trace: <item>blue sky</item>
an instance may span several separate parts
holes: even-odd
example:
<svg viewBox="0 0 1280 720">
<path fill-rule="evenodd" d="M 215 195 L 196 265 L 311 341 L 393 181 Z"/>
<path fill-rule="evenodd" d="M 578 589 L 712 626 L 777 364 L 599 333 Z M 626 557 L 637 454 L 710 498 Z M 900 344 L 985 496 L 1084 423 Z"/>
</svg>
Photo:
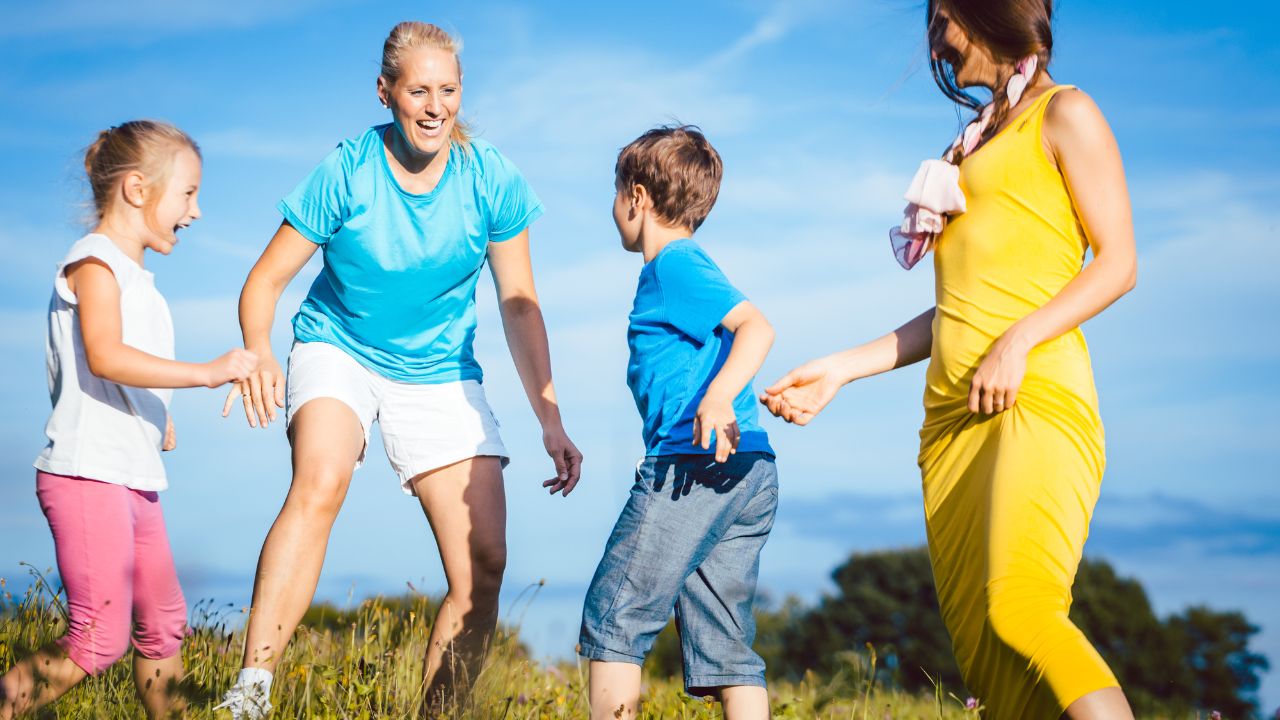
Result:
<svg viewBox="0 0 1280 720">
<path fill-rule="evenodd" d="M 901 271 L 890 256 L 885 230 L 897 220 L 911 171 L 951 139 L 958 117 L 928 76 L 920 5 L 906 2 L 656 2 L 634 7 L 603 3 L 430 3 L 357 3 L 326 0 L 96 3 L 85 0 L 5 7 L 0 20 L 0 249 L 8 260 L 0 270 L 0 367 L 11 384 L 0 431 L 0 576 L 20 577 L 19 561 L 52 565 L 52 543 L 34 498 L 30 463 L 41 447 L 48 406 L 43 363 L 43 318 L 55 262 L 84 229 L 86 194 L 79 152 L 102 127 L 136 117 L 167 118 L 193 134 L 205 151 L 203 218 L 169 257 L 148 259 L 174 311 L 180 358 L 203 361 L 238 341 L 234 302 L 244 276 L 279 221 L 272 207 L 336 142 L 386 118 L 373 93 L 380 44 L 395 21 L 412 18 L 439 22 L 464 38 L 465 112 L 475 128 L 521 166 L 548 208 L 531 233 L 565 423 L 586 457 L 584 481 L 569 500 L 545 498 L 538 485 L 550 470 L 502 341 L 491 285 L 482 283 L 477 351 L 513 460 L 508 472 L 510 557 L 507 599 L 543 577 L 548 583 L 524 619 L 525 634 L 545 656 L 567 656 L 575 642 L 580 600 L 642 452 L 638 421 L 625 382 L 625 324 L 640 259 L 619 249 L 609 213 L 614 153 L 640 131 L 674 119 L 700 124 L 725 157 L 722 197 L 698 238 L 779 330 L 761 379 L 772 380 L 799 361 L 879 335 L 931 304 L 931 270 Z M 1280 664 L 1280 418 L 1280 342 L 1275 331 L 1280 135 L 1280 45 L 1272 35 L 1280 14 L 1272 3 L 1105 2 L 1070 0 L 1059 5 L 1054 76 L 1090 91 L 1113 125 L 1126 162 L 1141 256 L 1137 290 L 1087 326 L 1107 432 L 1109 466 L 1087 551 L 1143 581 L 1161 614 L 1196 603 L 1243 610 L 1264 629 L 1255 644 Z M 923 542 L 916 454 L 923 366 L 850 386 L 826 414 L 805 430 L 766 422 L 779 453 L 783 493 L 777 528 L 764 554 L 761 584 L 772 592 L 814 599 L 830 587 L 829 572 L 851 552 Z M 180 449 L 167 458 L 172 487 L 164 496 L 173 545 L 189 598 L 245 603 L 258 548 L 288 486 L 288 454 L 280 427 L 258 432 L 218 417 L 222 392 L 180 390 L 174 404 Z M 320 593 L 337 601 L 414 586 L 437 592 L 444 582 L 429 531 L 415 502 L 401 495 L 376 441 L 334 531 Z M 282 360 L 289 346 L 288 319 L 305 291 L 313 266 L 288 290 L 278 313 L 275 349 Z M 1264 708 L 1280 707 L 1280 672 L 1264 684 Z"/>
</svg>

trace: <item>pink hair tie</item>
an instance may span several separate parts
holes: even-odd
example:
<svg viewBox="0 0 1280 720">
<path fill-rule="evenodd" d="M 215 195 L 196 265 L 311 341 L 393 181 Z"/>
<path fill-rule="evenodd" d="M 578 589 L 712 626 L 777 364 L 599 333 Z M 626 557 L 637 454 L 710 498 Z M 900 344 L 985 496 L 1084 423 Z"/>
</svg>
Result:
<svg viewBox="0 0 1280 720">
<path fill-rule="evenodd" d="M 959 184 L 958 164 L 932 158 L 922 163 L 904 196 L 908 203 L 902 223 L 890 230 L 890 241 L 896 259 L 904 269 L 910 270 L 930 251 L 945 226 L 948 215 L 962 213 L 966 210 L 965 198 Z M 958 159 L 972 153 L 989 126 L 993 115 L 993 103 L 988 103 L 954 140 L 947 155 Z M 1038 56 L 1030 55 L 1016 63 L 1015 72 L 1005 86 L 1010 108 L 1017 105 L 1038 66 Z"/>
</svg>

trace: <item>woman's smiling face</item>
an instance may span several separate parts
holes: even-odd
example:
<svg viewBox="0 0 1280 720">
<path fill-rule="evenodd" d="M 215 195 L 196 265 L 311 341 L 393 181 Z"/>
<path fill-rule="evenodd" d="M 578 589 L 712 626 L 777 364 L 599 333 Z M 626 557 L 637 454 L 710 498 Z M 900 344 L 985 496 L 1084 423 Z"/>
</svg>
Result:
<svg viewBox="0 0 1280 720">
<path fill-rule="evenodd" d="M 405 51 L 400 60 L 400 76 L 392 83 L 382 76 L 378 80 L 378 94 L 391 111 L 396 125 L 411 152 L 423 156 L 432 157 L 448 146 L 461 104 L 462 86 L 457 58 L 451 51 L 429 47 L 421 47 Z"/>
</svg>

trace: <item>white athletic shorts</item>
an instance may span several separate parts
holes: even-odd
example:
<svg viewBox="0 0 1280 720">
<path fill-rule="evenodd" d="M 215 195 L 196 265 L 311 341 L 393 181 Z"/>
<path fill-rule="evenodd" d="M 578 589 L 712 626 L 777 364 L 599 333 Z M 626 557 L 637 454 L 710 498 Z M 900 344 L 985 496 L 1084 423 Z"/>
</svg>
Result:
<svg viewBox="0 0 1280 720">
<path fill-rule="evenodd" d="M 294 413 L 306 403 L 314 398 L 334 398 L 349 406 L 357 416 L 364 432 L 365 447 L 357 461 L 356 469 L 362 464 L 373 421 L 379 423 L 385 450 L 406 494 L 414 495 L 410 481 L 422 473 L 478 456 L 497 456 L 505 468 L 509 459 L 499 433 L 499 424 L 486 400 L 482 385 L 473 379 L 434 384 L 405 383 L 388 379 L 363 366 L 340 348 L 325 342 L 295 343 L 289 356 L 286 391 L 286 422 L 291 423 Z"/>
</svg>

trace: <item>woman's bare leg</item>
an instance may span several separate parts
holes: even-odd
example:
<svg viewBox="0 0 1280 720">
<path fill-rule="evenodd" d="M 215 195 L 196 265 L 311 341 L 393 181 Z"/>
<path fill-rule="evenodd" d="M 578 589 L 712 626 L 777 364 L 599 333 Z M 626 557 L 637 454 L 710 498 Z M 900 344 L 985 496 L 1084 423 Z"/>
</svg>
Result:
<svg viewBox="0 0 1280 720">
<path fill-rule="evenodd" d="M 243 665 L 274 671 L 288 641 L 313 599 L 332 526 L 345 498 L 354 467 L 364 446 L 363 430 L 356 415 L 346 404 L 332 398 L 318 398 L 308 402 L 295 413 L 290 426 L 294 478 L 283 506 L 264 543 L 256 573 Z"/>
<path fill-rule="evenodd" d="M 498 598 L 506 562 L 505 525 L 506 518 L 505 497 L 500 460 L 495 457 L 476 457 L 417 476 L 412 483 L 433 531 L 445 570 L 448 589 L 433 625 L 424 665 L 424 681 L 428 711 L 437 710 L 446 704 L 466 702 L 472 683 L 480 671 L 488 644 L 496 627 Z"/>
<path fill-rule="evenodd" d="M 1074 720 L 1132 720 L 1134 716 L 1122 689 L 1118 687 L 1109 687 L 1092 692 L 1073 702 L 1066 710 L 1064 717 Z"/>
</svg>

